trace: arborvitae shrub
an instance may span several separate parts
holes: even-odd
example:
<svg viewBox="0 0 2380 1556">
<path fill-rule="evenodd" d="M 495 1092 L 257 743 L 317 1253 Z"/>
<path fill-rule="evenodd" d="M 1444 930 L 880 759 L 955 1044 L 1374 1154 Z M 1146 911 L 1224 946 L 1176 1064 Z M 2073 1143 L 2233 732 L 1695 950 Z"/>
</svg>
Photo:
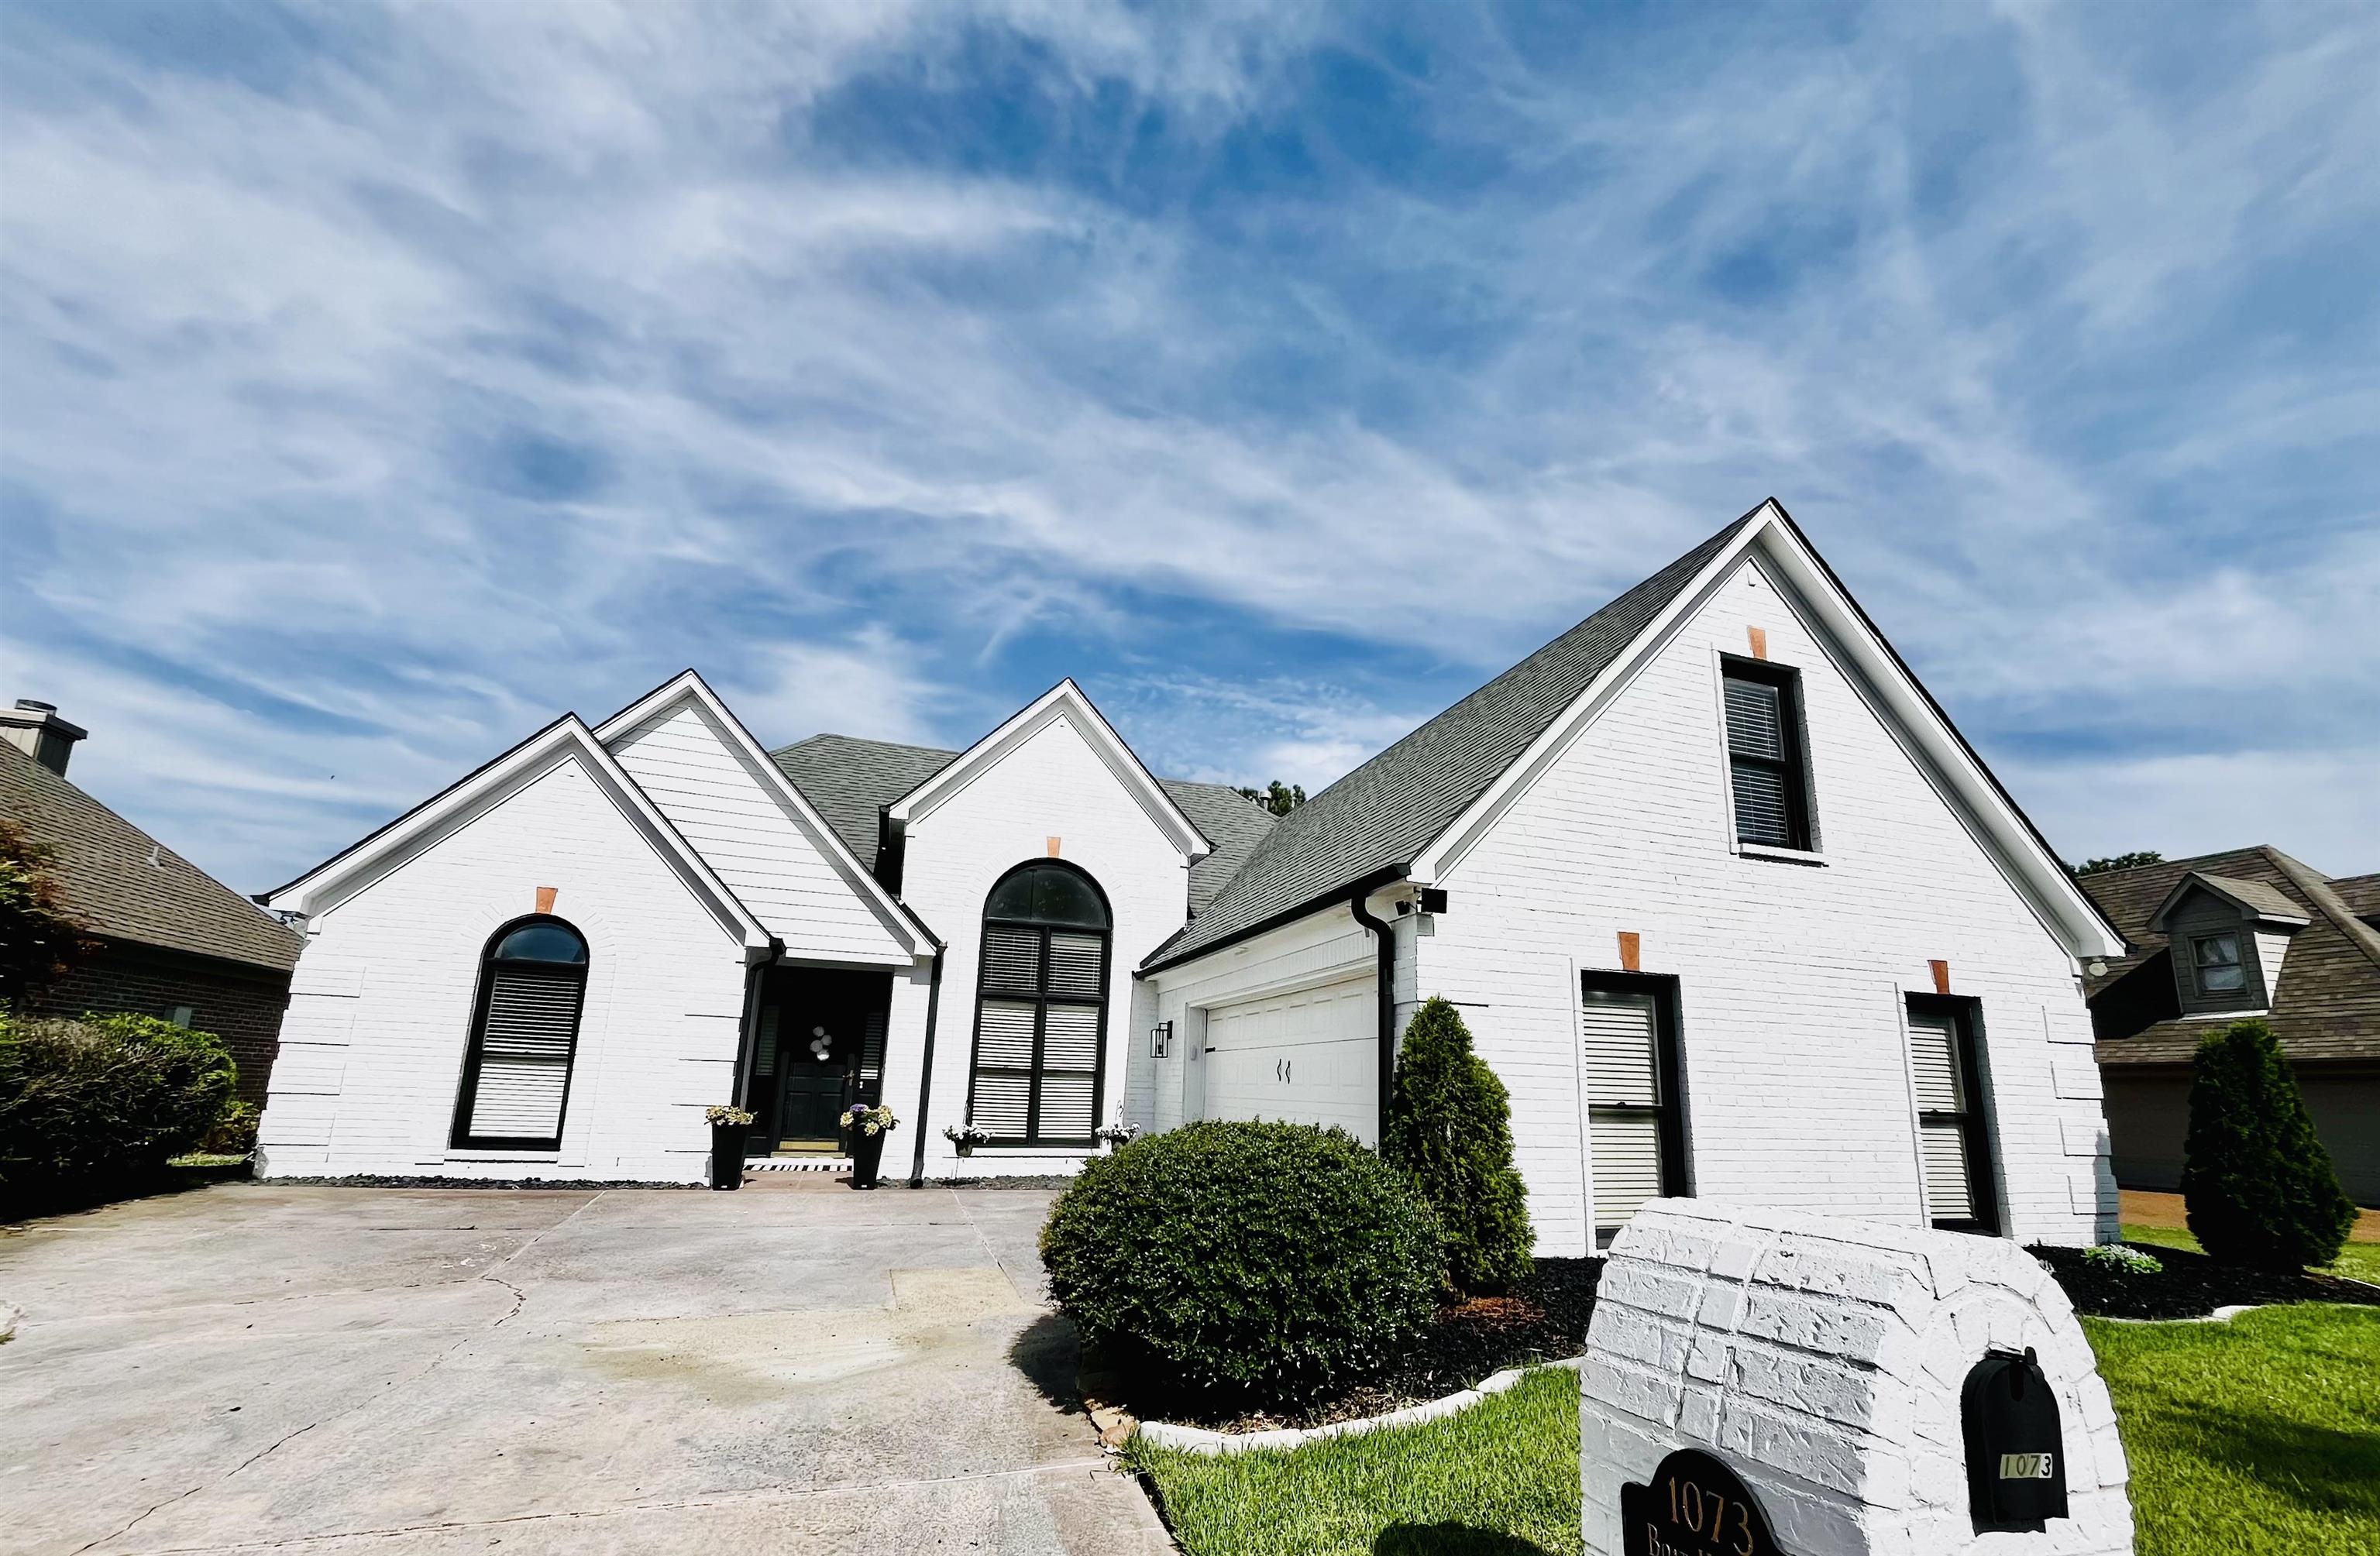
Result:
<svg viewBox="0 0 2380 1556">
<path fill-rule="evenodd" d="M 233 1097 L 237 1067 L 219 1037 L 137 1014 L 87 1016 L 80 1020 L 27 1020 L 0 1013 L 0 1178 L 15 1188 L 64 1188 L 112 1178 L 137 1177 L 196 1146 L 214 1126 Z"/>
<path fill-rule="evenodd" d="M 1207 1120 L 1128 1142 L 1108 1157 L 1094 1157 L 1054 1203 L 1039 1241 L 1053 1298 L 1088 1342 L 1186 1392 L 1276 1403 L 1309 1396 L 1339 1379 L 1386 1363 L 1432 1313 L 1440 1281 L 1437 1230 L 1427 1208 L 1396 1174 L 1342 1130 L 1277 1123 Z"/>
<path fill-rule="evenodd" d="M 1450 1278 L 1465 1292 L 1500 1293 L 1531 1273 L 1533 1238 L 1523 1180 L 1514 1166 L 1508 1092 L 1490 1067 L 1475 1054 L 1470 1034 L 1454 1005 L 1436 996 L 1422 1006 L 1407 1028 L 1396 1067 L 1383 1156 L 1410 1180 L 1437 1213 Z"/>
<path fill-rule="evenodd" d="M 2242 1019 L 2201 1044 L 2194 1060 L 2181 1186 L 2191 1230 L 2209 1256 L 2223 1262 L 2273 1271 L 2290 1271 L 2334 1261 L 2355 1219 L 2355 1208 L 2338 1182 L 2331 1160 L 2313 1128 L 2288 1062 L 2265 1020 Z"/>
</svg>

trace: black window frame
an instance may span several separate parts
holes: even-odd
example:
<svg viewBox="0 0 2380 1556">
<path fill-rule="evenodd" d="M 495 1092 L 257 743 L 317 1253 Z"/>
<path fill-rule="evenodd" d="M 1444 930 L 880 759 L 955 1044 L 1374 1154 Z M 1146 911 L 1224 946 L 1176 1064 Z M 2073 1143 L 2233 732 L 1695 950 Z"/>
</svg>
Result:
<svg viewBox="0 0 2380 1556">
<path fill-rule="evenodd" d="M 1662 1102 L 1652 1107 L 1598 1104 L 1588 1099 L 1589 1150 L 1594 1113 L 1655 1114 L 1660 1155 L 1661 1197 L 1694 1197 L 1686 1128 L 1686 1097 L 1682 1080 L 1679 980 L 1676 976 L 1585 968 L 1580 973 L 1580 994 L 1597 993 L 1650 996 L 1654 1009 L 1656 1080 Z M 1597 1215 L 1589 1194 L 1589 1233 L 1596 1248 L 1607 1247 L 1619 1228 L 1607 1232 L 1596 1224 Z M 1574 1039 L 1578 1023 L 1573 1018 Z"/>
<path fill-rule="evenodd" d="M 1952 1023 L 1954 1065 L 1967 1104 L 1962 1113 L 1949 1116 L 1938 1110 L 1917 1110 L 1921 1194 L 1924 1184 L 1922 1129 L 1927 1121 L 1959 1121 L 1966 1150 L 1970 1202 L 1976 1214 L 1968 1218 L 1937 1218 L 1927 1205 L 1927 1224 L 1934 1228 L 1996 1236 L 2001 1235 L 2003 1222 L 1998 1181 L 1998 1161 L 1993 1147 L 1990 1098 L 1985 1087 L 1981 1058 L 1984 1032 L 1981 1001 L 1973 997 L 1910 992 L 1905 996 L 1907 1013 L 1948 1017 Z"/>
<path fill-rule="evenodd" d="M 973 1126 L 978 1078 L 986 1072 L 1025 1076 L 1027 1084 L 1026 1133 L 1021 1136 L 994 1135 L 989 1142 L 992 1146 L 1091 1150 L 1099 1144 L 1096 1132 L 1080 1136 L 1046 1136 L 1039 1133 L 1047 1017 L 1050 1005 L 1097 1008 L 1090 1119 L 1095 1132 L 1104 1105 L 1107 1034 L 1114 947 L 1114 916 L 1111 903 L 1097 879 L 1087 871 L 1062 858 L 1029 859 L 1002 873 L 987 892 L 979 941 L 965 1118 Z M 1036 930 L 1039 935 L 1032 1055 L 1029 1067 L 982 1065 L 983 1008 L 988 1000 L 1025 1004 L 1024 995 L 988 988 L 985 971 L 994 928 Z M 1060 869 L 1078 878 L 1096 897 L 1105 922 L 1095 931 L 1084 924 L 992 914 L 990 905 L 1006 884 L 1020 874 L 1039 869 Z M 1051 935 L 1097 933 L 1101 942 L 1097 998 L 1050 993 Z"/>
<path fill-rule="evenodd" d="M 550 913 L 533 913 L 507 922 L 493 932 L 483 945 L 472 1017 L 457 1092 L 456 1105 L 449 1135 L 449 1149 L 462 1151 L 522 1151 L 558 1153 L 566 1127 L 570 1093 L 575 1081 L 577 1046 L 581 1033 L 593 949 L 584 932 L 569 921 Z M 564 1061 L 563 1090 L 552 1137 L 472 1135 L 469 1130 L 480 1074 L 488 1018 L 499 959 L 495 952 L 509 936 L 524 928 L 549 923 L 570 932 L 587 952 L 577 963 L 563 963 L 527 959 L 503 959 L 506 966 L 529 975 L 576 983 L 578 996 L 573 1013 L 569 1050 Z"/>
<path fill-rule="evenodd" d="M 1729 813 L 1732 840 L 1738 848 L 1781 849 L 1797 852 L 1816 852 L 1819 841 L 1809 767 L 1804 707 L 1798 668 L 1723 654 L 1720 657 L 1720 722 L 1726 755 Z M 1778 692 L 1781 757 L 1737 752 L 1727 715 L 1726 682 L 1731 680 L 1767 686 Z M 1781 843 L 1745 838 L 1735 801 L 1734 775 L 1739 763 L 1779 773 L 1784 782 L 1789 842 Z"/>
</svg>

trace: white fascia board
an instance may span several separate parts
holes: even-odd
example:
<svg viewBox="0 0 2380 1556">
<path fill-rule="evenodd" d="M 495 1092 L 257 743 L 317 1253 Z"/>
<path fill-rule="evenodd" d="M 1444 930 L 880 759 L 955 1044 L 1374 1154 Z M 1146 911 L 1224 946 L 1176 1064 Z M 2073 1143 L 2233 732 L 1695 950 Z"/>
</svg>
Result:
<svg viewBox="0 0 2380 1556">
<path fill-rule="evenodd" d="M 1802 613 L 1869 702 L 2061 946 L 2076 959 L 2121 957 L 2126 946 L 2056 857 L 1772 500 L 1636 639 L 1478 800 L 1421 853 L 1410 874 L 1416 883 L 1437 884 L 1658 652 L 1747 555 L 1754 556 L 1791 607 Z"/>
<path fill-rule="evenodd" d="M 566 716 L 352 847 L 266 897 L 265 907 L 311 916 L 326 911 L 418 854 L 573 754 L 665 862 L 742 946 L 748 960 L 766 959 L 776 943 L 771 933 L 735 896 L 576 715 Z"/>
<path fill-rule="evenodd" d="M 941 944 L 923 922 L 890 893 L 772 759 L 747 729 L 695 669 L 690 668 L 607 719 L 593 730 L 594 738 L 606 746 L 681 701 L 691 699 L 704 707 L 743 759 L 818 847 L 821 849 L 912 958 L 931 956 Z"/>
<path fill-rule="evenodd" d="M 1040 730 L 1061 718 L 1069 718 L 1089 746 L 1185 859 L 1195 862 L 1213 852 L 1213 846 L 1070 678 L 1062 682 L 970 747 L 923 783 L 888 806 L 887 816 L 896 828 L 921 819 Z"/>
<path fill-rule="evenodd" d="M 1629 648 L 1606 668 L 1553 722 L 1447 829 L 1422 850 L 1407 874 L 1416 885 L 1438 885 L 1510 808 L 1658 653 L 1734 569 L 1758 532 L 1770 522 L 1774 502 L 1767 504 L 1638 635 Z"/>
</svg>

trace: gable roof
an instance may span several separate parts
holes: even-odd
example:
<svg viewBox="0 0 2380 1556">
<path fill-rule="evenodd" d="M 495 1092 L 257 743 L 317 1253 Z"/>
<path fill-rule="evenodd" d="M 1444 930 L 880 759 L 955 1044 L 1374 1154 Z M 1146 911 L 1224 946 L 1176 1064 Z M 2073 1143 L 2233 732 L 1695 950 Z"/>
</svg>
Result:
<svg viewBox="0 0 2380 1556">
<path fill-rule="evenodd" d="M 2169 914 L 2189 893 L 2201 889 L 2212 894 L 2249 917 L 2298 927 L 2309 922 L 2307 911 L 2271 883 L 2192 871 L 2180 877 L 2149 920 L 2149 929 L 2165 933 Z"/>
<path fill-rule="evenodd" d="M 1431 719 L 1402 737 L 1284 816 L 1209 908 L 1146 959 L 1150 971 L 1188 959 L 1220 943 L 1309 909 L 1385 872 L 1400 872 L 1442 834 L 1752 520 L 1747 513 Z"/>
<path fill-rule="evenodd" d="M 907 953 L 918 955 L 941 944 L 921 920 L 885 888 L 866 862 L 875 855 L 872 837 L 865 854 L 850 846 L 841 831 L 831 825 L 694 669 L 689 668 L 604 721 L 593 733 L 607 748 L 656 716 L 685 703 L 699 706 L 772 798 L 785 807 L 797 828 L 807 835 L 856 895 L 875 911 Z"/>
<path fill-rule="evenodd" d="M 960 754 L 955 751 L 895 743 L 823 732 L 771 753 L 774 761 L 861 858 L 872 859 L 879 846 L 880 812 L 943 769 Z M 1229 786 L 1170 778 L 1157 780 L 1213 845 L 1213 851 L 1191 865 L 1188 903 L 1193 913 L 1202 910 L 1276 823 L 1276 818 Z"/>
<path fill-rule="evenodd" d="M 345 898 L 351 884 L 380 867 L 398 863 L 443 835 L 443 828 L 507 797 L 517 785 L 547 770 L 560 756 L 575 754 L 633 825 L 752 956 L 774 951 L 777 941 L 677 830 L 577 716 L 567 713 L 446 788 L 293 880 L 259 897 L 263 903 L 310 915 Z"/>
<path fill-rule="evenodd" d="M 1963 819 L 2026 893 L 2046 927 L 2078 955 L 2119 950 L 2116 931 L 2073 885 L 2054 851 L 1775 501 L 1767 500 L 1347 775 L 1285 818 L 1205 912 L 1149 956 L 1144 972 L 1174 965 L 1365 887 L 1405 876 L 1437 879 L 1525 784 L 1576 737 L 1648 648 L 1755 543 L 1824 620 L 1877 697 L 1958 794 Z"/>
<path fill-rule="evenodd" d="M 1070 727 L 1180 852 L 1194 862 L 1213 852 L 1213 845 L 1070 678 L 1064 679 L 885 808 L 885 817 L 896 830 L 922 818 L 1042 730 L 1062 721 Z"/>
<path fill-rule="evenodd" d="M 2260 846 L 2082 877 L 2080 883 L 2126 934 L 2131 950 L 2085 983 L 2093 1003 L 2134 974 L 2171 988 L 2169 938 L 2151 925 L 2169 898 L 2192 875 L 2255 885 L 2259 898 L 2268 894 L 2307 922 L 2291 935 L 2268 1019 L 2285 1052 L 2296 1060 L 2380 1058 L 2380 932 L 2360 919 L 2338 885 L 2276 848 Z M 2099 1040 L 2095 1051 L 2102 1065 L 2187 1064 L 2203 1040 L 2226 1023 L 2220 1019 L 2174 1017 L 2130 1036 Z M 2374 877 L 2355 877 L 2344 884 L 2357 887 Z"/>
<path fill-rule="evenodd" d="M 285 972 L 295 967 L 303 937 L 170 850 L 65 778 L 9 742 L 0 742 L 0 815 L 21 826 L 29 837 L 54 851 L 54 875 L 64 906 L 86 929 L 98 935 L 232 960 Z"/>
</svg>

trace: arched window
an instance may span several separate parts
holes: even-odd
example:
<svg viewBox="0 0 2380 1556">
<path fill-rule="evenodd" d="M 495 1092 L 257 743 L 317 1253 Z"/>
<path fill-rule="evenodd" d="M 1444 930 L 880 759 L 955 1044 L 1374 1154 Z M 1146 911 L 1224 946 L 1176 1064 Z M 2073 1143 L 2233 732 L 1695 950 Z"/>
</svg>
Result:
<svg viewBox="0 0 2380 1556">
<path fill-rule="evenodd" d="M 1013 870 L 997 883 L 987 899 L 979 974 L 979 992 L 968 1120 L 1001 1141 L 1089 1147 L 1099 1113 L 1111 920 L 1104 896 L 1091 877 L 1062 861 L 1036 861 Z"/>
<path fill-rule="evenodd" d="M 542 916 L 517 921 L 496 932 L 483 955 L 478 997 L 451 1140 L 455 1148 L 558 1150 L 588 972 L 589 952 L 583 935 L 563 920 Z"/>
</svg>

